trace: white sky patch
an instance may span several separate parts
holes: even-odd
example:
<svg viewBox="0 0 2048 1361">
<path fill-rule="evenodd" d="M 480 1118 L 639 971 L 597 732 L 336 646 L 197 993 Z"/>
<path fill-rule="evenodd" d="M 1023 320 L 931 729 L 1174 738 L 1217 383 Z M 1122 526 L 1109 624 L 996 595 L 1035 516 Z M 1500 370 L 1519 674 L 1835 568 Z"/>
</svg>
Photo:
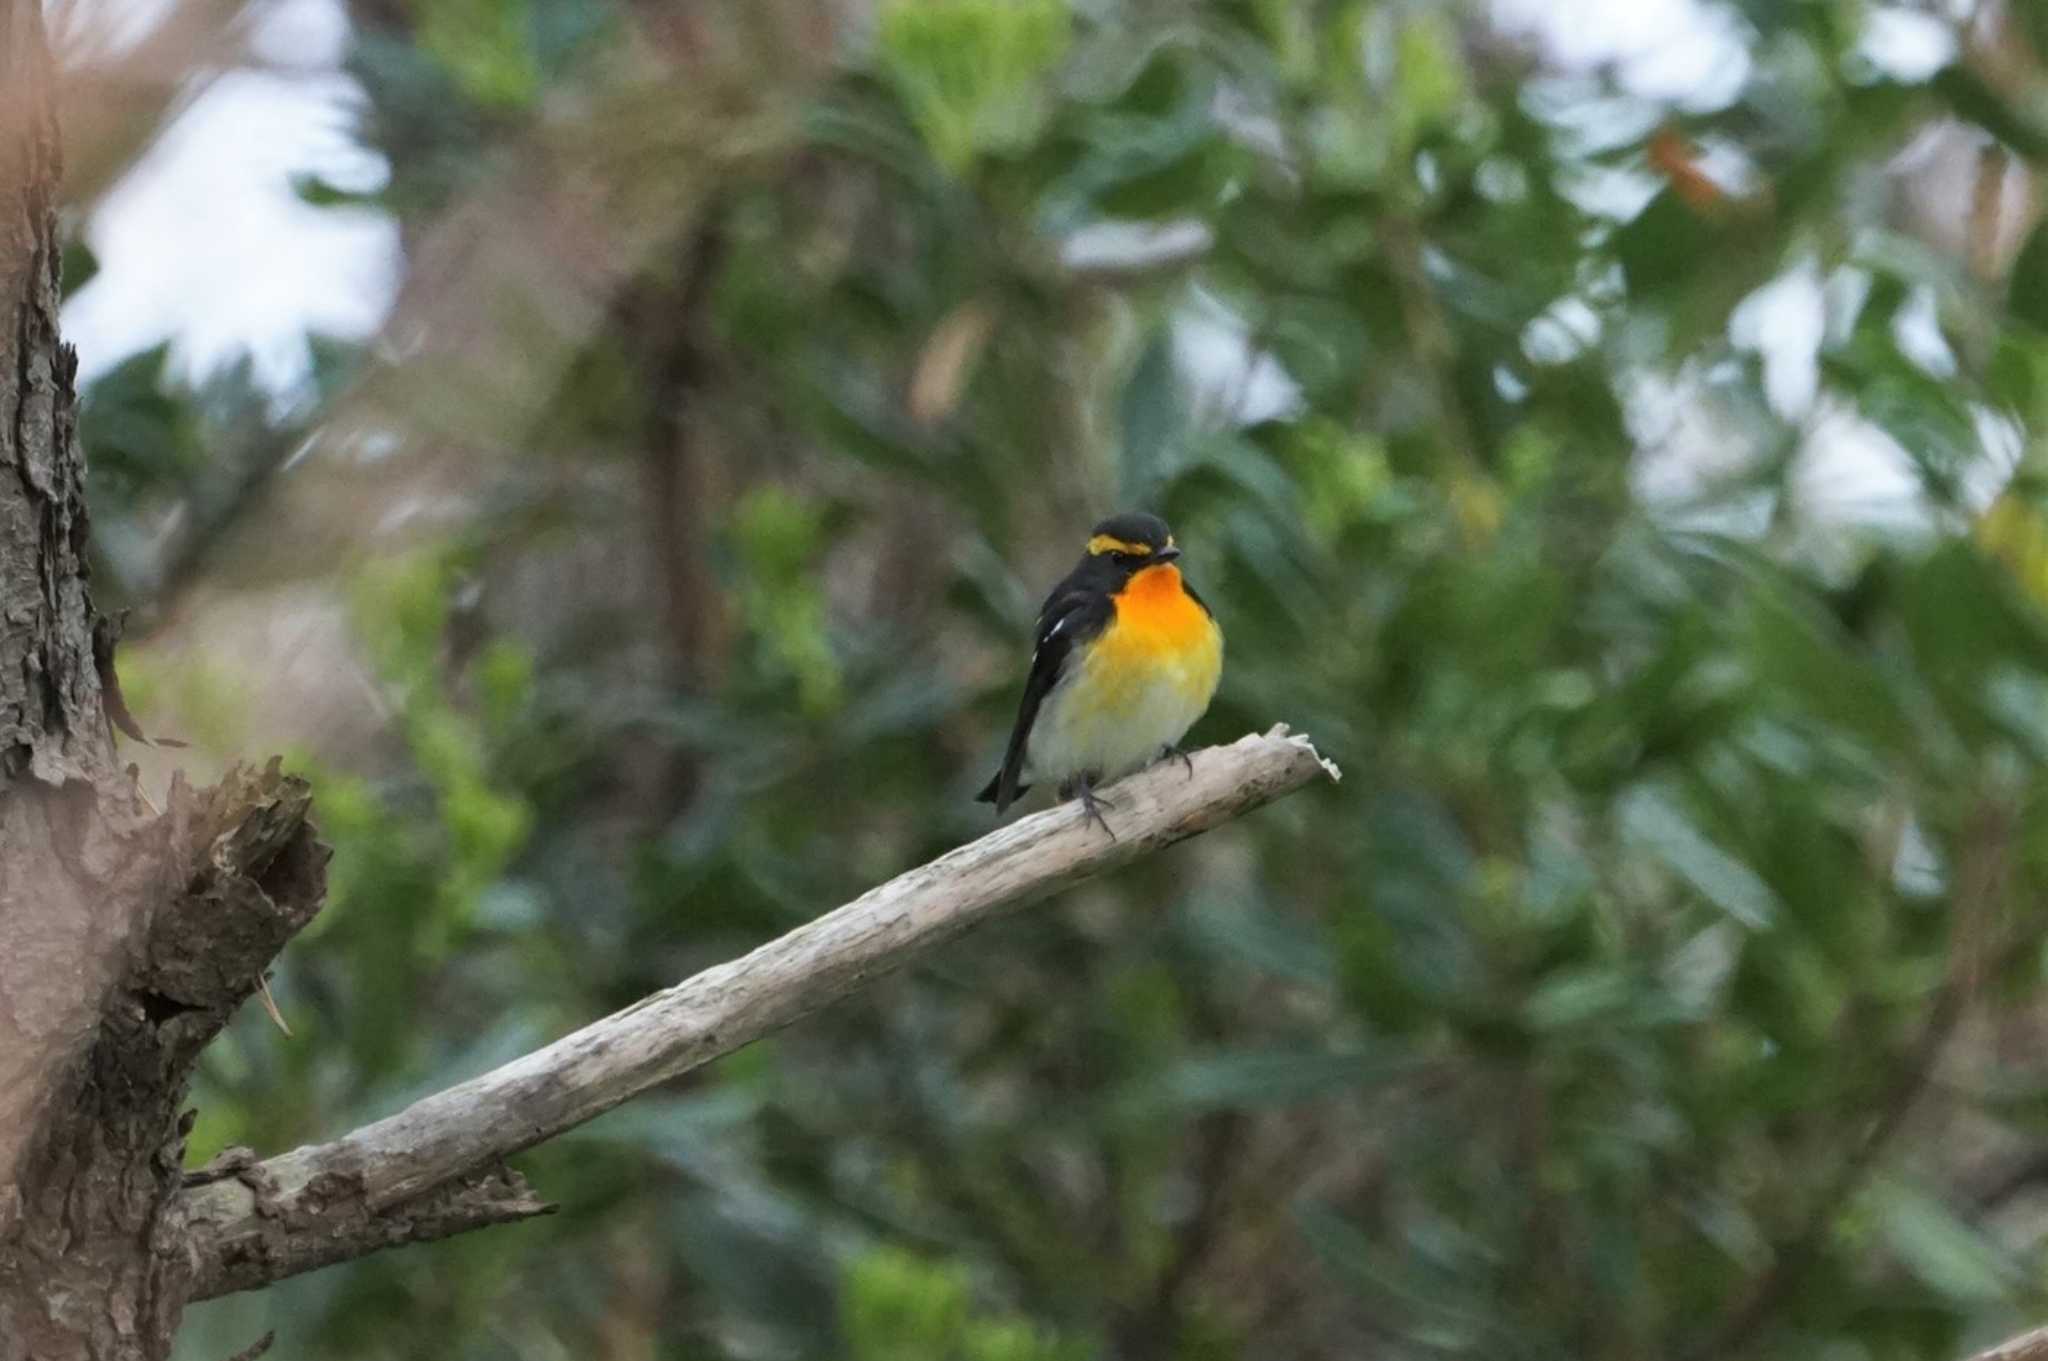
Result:
<svg viewBox="0 0 2048 1361">
<path fill-rule="evenodd" d="M 1964 470 L 1961 496 L 1964 506 L 1972 513 L 1983 513 L 2006 487 L 2024 455 L 2027 443 L 2027 431 L 2006 414 L 1980 406 L 1973 409 L 1973 419 L 1982 455 Z"/>
<path fill-rule="evenodd" d="M 1892 320 L 1892 334 L 1900 352 L 1931 376 L 1944 379 L 1952 377 L 1958 372 L 1958 361 L 1941 328 L 1937 301 L 1933 288 L 1921 284 L 1911 290 Z"/>
<path fill-rule="evenodd" d="M 1871 274 L 1860 266 L 1841 266 L 1832 271 L 1822 288 L 1826 315 L 1826 343 L 1830 345 L 1846 344 L 1852 335 L 1856 321 L 1869 297 L 1873 284 Z"/>
<path fill-rule="evenodd" d="M 1554 303 L 1525 327 L 1521 337 L 1521 351 L 1533 364 L 1556 365 L 1571 362 L 1599 342 L 1602 326 L 1598 314 L 1580 297 L 1565 297 Z"/>
<path fill-rule="evenodd" d="M 1865 14 L 1864 28 L 1852 56 L 1873 73 L 1904 83 L 1924 82 L 1955 59 L 1958 45 L 1951 23 L 1933 14 L 1900 8 L 1873 8 Z"/>
<path fill-rule="evenodd" d="M 1205 223 L 1190 218 L 1161 223 L 1108 220 L 1092 223 L 1067 235 L 1060 244 L 1061 265 L 1079 273 L 1137 271 L 1167 266 L 1201 256 L 1213 245 L 1214 233 Z"/>
<path fill-rule="evenodd" d="M 1754 536 L 1766 531 L 1774 498 L 1769 489 L 1746 490 L 1741 479 L 1756 465 L 1759 444 L 1754 431 L 1744 429 L 1713 393 L 1726 364 L 1709 366 L 1694 360 L 1683 365 L 1676 375 L 1640 369 L 1624 377 L 1621 386 L 1628 426 L 1637 450 L 1629 475 L 1636 494 L 1666 522 L 1704 530 Z"/>
<path fill-rule="evenodd" d="M 1200 408 L 1233 424 L 1248 425 L 1289 417 L 1299 411 L 1302 401 L 1298 384 L 1272 355 L 1252 348 L 1249 330 L 1238 316 L 1214 296 L 1198 290 L 1188 305 L 1181 308 L 1172 323 L 1172 344 L 1176 368 L 1195 394 Z"/>
<path fill-rule="evenodd" d="M 349 37 L 349 24 L 344 8 L 333 0 L 272 0 L 259 11 L 261 15 L 249 42 L 253 54 L 265 61 L 286 66 L 335 68 L 344 58 Z"/>
<path fill-rule="evenodd" d="M 138 350 L 171 337 L 176 369 L 200 376 L 246 353 L 253 357 L 259 382 L 282 392 L 305 378 L 310 362 L 305 336 L 310 331 L 348 338 L 366 338 L 381 323 L 397 291 L 401 271 L 396 226 L 373 211 L 314 208 L 295 197 L 292 176 L 310 172 L 350 190 L 375 189 L 388 173 L 381 159 L 362 150 L 352 138 L 350 107 L 362 97 L 357 86 L 335 69 L 346 35 L 346 20 L 333 0 L 289 0 L 268 10 L 252 41 L 261 59 L 295 69 L 291 76 L 241 69 L 222 76 L 181 115 L 130 173 L 108 193 L 85 232 L 102 270 L 65 308 L 65 331 L 80 349 L 82 376 L 94 376 Z"/>
<path fill-rule="evenodd" d="M 1886 433 L 1839 403 L 1832 402 L 1813 420 L 1790 475 L 1790 491 L 1795 507 L 1809 523 L 1902 533 L 1924 531 L 1933 519 L 1912 457 Z"/>
<path fill-rule="evenodd" d="M 1755 291 L 1739 304 L 1729 319 L 1729 338 L 1736 347 L 1758 353 L 1762 358 L 1765 396 L 1774 414 L 1789 423 L 1796 423 L 1812 408 L 1819 389 L 1818 353 L 1826 330 L 1827 312 L 1822 284 L 1817 270 L 1809 261 Z"/>
<path fill-rule="evenodd" d="M 1493 17 L 1501 31 L 1537 42 L 1551 65 L 1579 72 L 1612 65 L 1623 88 L 1640 97 L 1668 102 L 1693 112 L 1720 108 L 1735 100 L 1752 67 L 1742 21 L 1732 8 L 1693 0 L 1493 0 Z"/>
</svg>

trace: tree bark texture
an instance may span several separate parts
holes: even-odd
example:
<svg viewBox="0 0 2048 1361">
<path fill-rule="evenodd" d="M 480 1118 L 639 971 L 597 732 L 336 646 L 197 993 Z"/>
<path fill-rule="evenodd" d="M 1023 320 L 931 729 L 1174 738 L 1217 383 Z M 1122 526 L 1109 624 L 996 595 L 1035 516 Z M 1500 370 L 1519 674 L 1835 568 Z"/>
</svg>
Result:
<svg viewBox="0 0 2048 1361">
<path fill-rule="evenodd" d="M 192 1272 L 181 1240 L 163 1229 L 182 1175 L 182 1101 L 197 1052 L 259 983 L 263 966 L 318 905 L 324 856 L 306 823 L 307 791 L 275 770 L 237 775 L 204 794 L 179 785 L 162 817 L 151 811 L 116 763 L 101 690 L 114 639 L 89 598 L 84 456 L 75 439 L 75 355 L 58 336 L 60 250 L 55 211 L 60 165 L 53 76 L 38 0 L 0 0 L 0 1361 L 158 1361 L 167 1355 Z"/>
</svg>

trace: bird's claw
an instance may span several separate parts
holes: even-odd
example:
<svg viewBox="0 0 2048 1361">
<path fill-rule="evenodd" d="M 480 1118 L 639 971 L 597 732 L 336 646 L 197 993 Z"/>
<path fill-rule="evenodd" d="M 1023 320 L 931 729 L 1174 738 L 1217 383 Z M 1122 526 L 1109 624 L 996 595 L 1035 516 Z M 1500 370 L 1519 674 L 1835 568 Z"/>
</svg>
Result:
<svg viewBox="0 0 2048 1361">
<path fill-rule="evenodd" d="M 1076 785 L 1076 795 L 1083 808 L 1084 820 L 1093 820 L 1112 841 L 1117 841 L 1117 836 L 1104 817 L 1102 809 L 1114 806 L 1110 801 L 1097 795 L 1089 782 L 1081 781 Z"/>
</svg>

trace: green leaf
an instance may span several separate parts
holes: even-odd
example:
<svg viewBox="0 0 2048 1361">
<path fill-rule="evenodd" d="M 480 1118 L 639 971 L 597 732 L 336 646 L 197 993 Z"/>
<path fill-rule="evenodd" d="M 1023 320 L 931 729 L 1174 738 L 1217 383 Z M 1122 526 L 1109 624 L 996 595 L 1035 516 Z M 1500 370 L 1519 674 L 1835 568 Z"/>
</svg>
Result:
<svg viewBox="0 0 2048 1361">
<path fill-rule="evenodd" d="M 879 1249 L 854 1260 L 846 1274 L 841 1322 L 856 1357 L 864 1361 L 949 1361 L 954 1344 L 969 1323 L 970 1291 L 964 1271 L 955 1265 L 927 1261 L 901 1250 Z"/>
<path fill-rule="evenodd" d="M 382 191 L 362 191 L 342 189 L 320 175 L 303 172 L 293 174 L 290 179 L 292 191 L 301 201 L 316 207 L 376 207 L 382 204 Z"/>
<path fill-rule="evenodd" d="M 1545 979 L 1524 1004 L 1524 1017 L 1535 1030 L 1559 1031 L 1597 1022 L 1625 1009 L 1634 999 L 1637 987 L 1631 977 L 1615 969 L 1595 968 L 1562 971 Z"/>
<path fill-rule="evenodd" d="M 2013 316 L 2048 335 L 2048 222 L 2043 222 L 2031 231 L 2014 262 L 2008 284 L 2007 305 Z"/>
<path fill-rule="evenodd" d="M 1144 350 L 1118 401 L 1126 498 L 1145 499 L 1158 486 L 1170 462 L 1183 451 L 1189 430 L 1187 398 L 1175 360 L 1170 330 L 1161 328 Z"/>
<path fill-rule="evenodd" d="M 1204 897 L 1192 904 L 1184 916 L 1191 934 L 1220 955 L 1278 976 L 1314 985 L 1328 985 L 1334 978 L 1335 967 L 1328 944 L 1304 923 L 1264 902 Z"/>
<path fill-rule="evenodd" d="M 1669 792 L 1652 785 L 1640 785 L 1623 796 L 1618 805 L 1619 829 L 1626 840 L 1656 857 L 1705 898 L 1744 926 L 1757 930 L 1767 929 L 1781 913 L 1781 906 L 1769 886 L 1751 868 L 1704 836 Z"/>
<path fill-rule="evenodd" d="M 1309 1051 L 1273 1051 L 1213 1054 L 1182 1060 L 1146 1079 L 1122 1099 L 1127 1108 L 1144 1115 L 1163 1109 L 1182 1111 L 1221 1108 L 1288 1106 L 1385 1082 L 1400 1068 L 1389 1065 L 1384 1055 Z"/>
<path fill-rule="evenodd" d="M 1709 254 L 1715 237 L 1712 226 L 1672 191 L 1658 194 L 1636 217 L 1617 231 L 1613 238 L 1614 252 L 1625 273 L 1632 293 L 1646 298 L 1687 280 L 1703 255 Z"/>
<path fill-rule="evenodd" d="M 1957 116 L 1989 132 L 2026 159 L 2036 161 L 2048 158 L 2048 130 L 2030 115 L 2018 110 L 1967 65 L 1957 63 L 1945 67 L 1933 77 L 1929 85 Z"/>
<path fill-rule="evenodd" d="M 532 45 L 530 0 L 425 0 L 419 13 L 418 46 L 435 57 L 465 96 L 481 107 L 492 109 L 517 109 L 529 106 L 538 97 L 542 75 Z"/>
<path fill-rule="evenodd" d="M 2038 0 L 2014 0 L 2005 8 L 2004 13 L 2017 21 L 2038 62 L 2048 61 L 2048 5 Z"/>
<path fill-rule="evenodd" d="M 96 276 L 100 268 L 99 260 L 83 237 L 74 234 L 63 245 L 60 270 L 60 296 L 67 300 Z"/>
<path fill-rule="evenodd" d="M 1888 1178 L 1876 1182 L 1865 1194 L 1888 1242 L 1913 1275 L 1952 1300 L 1988 1303 L 2013 1300 L 2023 1278 L 2009 1257 L 1990 1240 L 1969 1225 L 1939 1199 L 1920 1188 Z"/>
<path fill-rule="evenodd" d="M 876 59 L 883 73 L 898 92 L 936 160 L 954 174 L 965 174 L 981 156 L 1021 151 L 1037 138 L 1047 113 L 1048 78 L 1064 56 L 1070 40 L 1070 18 L 1065 0 L 886 0 L 877 17 Z"/>
</svg>

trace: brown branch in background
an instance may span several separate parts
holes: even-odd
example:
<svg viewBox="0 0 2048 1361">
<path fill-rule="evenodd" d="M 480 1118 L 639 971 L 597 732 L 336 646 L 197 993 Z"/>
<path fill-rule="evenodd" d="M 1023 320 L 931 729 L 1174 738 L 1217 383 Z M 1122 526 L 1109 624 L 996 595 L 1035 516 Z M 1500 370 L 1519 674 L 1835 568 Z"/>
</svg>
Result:
<svg viewBox="0 0 2048 1361">
<path fill-rule="evenodd" d="M 721 480 L 715 443 L 706 439 L 708 423 L 701 409 L 708 361 L 704 314 L 726 250 L 715 204 L 705 209 L 706 223 L 683 248 L 679 285 L 646 281 L 623 301 L 621 324 L 639 361 L 646 413 L 642 459 L 646 492 L 646 541 L 666 637 L 666 685 L 678 694 L 703 694 L 715 689 L 726 649 L 725 597 L 713 566 L 713 527 L 721 517 L 714 501 Z M 663 822 L 694 795 L 699 772 L 694 754 L 630 740 L 616 764 L 636 774 L 627 793 L 642 816 Z"/>
<path fill-rule="evenodd" d="M 1994 282 L 2000 269 L 2001 213 L 2009 156 L 2001 144 L 1994 140 L 1981 147 L 1978 155 L 1967 233 L 1968 266 L 1979 282 Z"/>
<path fill-rule="evenodd" d="M 1978 1216 L 1989 1214 L 2013 1198 L 2048 1181 L 2048 1148 L 2031 1150 L 2009 1163 L 1981 1174 L 1974 1185 L 1967 1191 L 1966 1199 Z"/>
<path fill-rule="evenodd" d="M 712 224 L 700 231 L 685 253 L 684 282 L 679 292 L 659 295 L 662 315 L 638 318 L 643 336 L 665 331 L 668 342 L 649 345 L 655 370 L 650 376 L 647 453 L 653 517 L 650 544 L 657 557 L 675 679 L 682 688 L 696 690 L 714 682 L 723 644 L 720 587 L 712 571 L 710 537 L 715 511 L 707 502 L 716 480 L 708 467 L 712 456 L 693 435 L 701 424 L 700 401 L 708 361 L 702 319 L 725 252 L 724 236 L 715 224 L 716 209 L 706 208 Z"/>
<path fill-rule="evenodd" d="M 1380 220 L 1378 233 L 1395 286 L 1409 343 L 1426 370 L 1444 443 L 1465 476 L 1485 477 L 1481 448 L 1455 384 L 1456 338 L 1429 279 L 1423 255 L 1424 240 L 1416 224 L 1397 214 L 1390 214 Z"/>
<path fill-rule="evenodd" d="M 194 1298 L 207 1298 L 409 1241 L 421 1241 L 472 1225 L 435 1222 L 394 1231 L 423 1198 L 782 1027 L 961 934 L 1050 893 L 1201 832 L 1336 772 L 1306 740 L 1281 727 L 1194 755 L 1190 771 L 1169 762 L 1120 782 L 1111 789 L 1114 841 L 1066 805 L 1019 820 L 903 875 L 736 960 L 706 971 L 491 1072 L 441 1092 L 331 1143 L 305 1147 L 182 1193 L 180 1209 L 196 1263 Z"/>
<path fill-rule="evenodd" d="M 1240 1165 L 1251 1121 L 1243 1111 L 1225 1110 L 1207 1115 L 1198 1126 L 1192 1175 L 1201 1197 L 1189 1221 L 1175 1237 L 1171 1257 L 1155 1279 L 1147 1300 L 1122 1330 L 1123 1342 L 1120 1354 L 1132 1361 L 1166 1361 L 1179 1354 L 1184 1300 L 1223 1224 L 1233 1182 L 1232 1171 Z"/>
</svg>

